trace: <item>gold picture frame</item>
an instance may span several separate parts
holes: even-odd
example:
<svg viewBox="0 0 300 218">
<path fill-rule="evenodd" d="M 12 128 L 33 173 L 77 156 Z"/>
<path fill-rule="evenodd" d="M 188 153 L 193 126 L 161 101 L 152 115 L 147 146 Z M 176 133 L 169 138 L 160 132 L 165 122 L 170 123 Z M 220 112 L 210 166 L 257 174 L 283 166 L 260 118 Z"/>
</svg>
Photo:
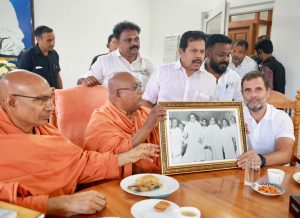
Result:
<svg viewBox="0 0 300 218">
<path fill-rule="evenodd" d="M 165 107 L 167 112 L 167 119 L 159 124 L 162 170 L 162 174 L 168 175 L 227 169 L 233 168 L 237 168 L 237 157 L 247 150 L 246 138 L 242 102 L 217 102 L 212 101 L 208 102 L 159 102 L 159 104 Z M 223 122 L 218 124 L 219 119 Z"/>
</svg>

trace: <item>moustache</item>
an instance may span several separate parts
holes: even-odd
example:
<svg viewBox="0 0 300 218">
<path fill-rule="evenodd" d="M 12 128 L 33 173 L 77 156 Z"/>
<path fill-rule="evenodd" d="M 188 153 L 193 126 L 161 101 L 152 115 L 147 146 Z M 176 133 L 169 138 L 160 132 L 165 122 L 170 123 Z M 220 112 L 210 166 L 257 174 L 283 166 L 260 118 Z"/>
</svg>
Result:
<svg viewBox="0 0 300 218">
<path fill-rule="evenodd" d="M 229 65 L 229 62 L 223 61 L 225 62 L 220 62 L 219 66 L 220 65 L 222 65 L 223 64 L 227 66 Z"/>
<path fill-rule="evenodd" d="M 132 49 L 136 49 L 134 48 L 139 49 L 139 46 L 134 45 L 129 48 L 131 50 Z"/>
<path fill-rule="evenodd" d="M 203 61 L 200 59 L 194 59 L 192 62 L 193 64 L 196 63 L 202 64 Z"/>
</svg>

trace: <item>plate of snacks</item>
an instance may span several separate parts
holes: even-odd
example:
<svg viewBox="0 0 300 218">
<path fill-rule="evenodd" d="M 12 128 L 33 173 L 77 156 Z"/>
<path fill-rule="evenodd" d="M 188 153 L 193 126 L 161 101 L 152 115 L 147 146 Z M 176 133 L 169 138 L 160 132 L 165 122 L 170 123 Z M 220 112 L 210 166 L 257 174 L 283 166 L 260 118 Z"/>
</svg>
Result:
<svg viewBox="0 0 300 218">
<path fill-rule="evenodd" d="M 169 196 L 179 188 L 179 183 L 175 179 L 171 177 L 158 174 L 136 174 L 131 176 L 130 176 L 123 179 L 120 184 L 121 188 L 125 191 L 132 194 L 140 196 L 143 196 L 155 198 L 163 198 Z"/>
<path fill-rule="evenodd" d="M 293 178 L 296 182 L 300 184 L 300 172 L 295 173 L 293 174 Z"/>
<path fill-rule="evenodd" d="M 178 212 L 179 206 L 176 204 L 170 201 L 157 199 L 146 199 L 148 200 L 143 200 L 136 203 L 131 207 L 131 214 L 136 218 L 168 218 L 172 217 L 173 218 L 177 218 L 179 217 Z"/>
<path fill-rule="evenodd" d="M 268 196 L 276 196 L 281 195 L 285 193 L 285 191 L 283 187 L 279 185 L 271 183 L 253 183 L 251 186 L 252 189 L 263 195 Z"/>
</svg>

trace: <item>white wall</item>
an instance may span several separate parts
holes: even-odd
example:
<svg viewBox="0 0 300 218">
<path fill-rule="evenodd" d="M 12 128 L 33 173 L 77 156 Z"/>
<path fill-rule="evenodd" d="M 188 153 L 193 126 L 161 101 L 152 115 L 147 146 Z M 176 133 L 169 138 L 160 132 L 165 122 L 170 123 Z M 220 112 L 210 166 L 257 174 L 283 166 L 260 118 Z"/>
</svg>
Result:
<svg viewBox="0 0 300 218">
<path fill-rule="evenodd" d="M 278 0 L 275 2 L 275 6 L 273 14 L 273 21 L 272 28 L 271 39 L 274 45 L 274 56 L 285 66 L 287 82 L 286 87 L 286 94 L 294 100 L 296 94 L 296 90 L 300 90 L 300 69 L 299 65 L 300 59 L 300 41 L 299 43 L 300 35 L 300 30 L 299 26 L 300 18 L 299 10 L 300 6 L 300 0 Z"/>
<path fill-rule="evenodd" d="M 163 61 L 163 56 L 164 36 L 172 34 L 181 34 L 189 30 L 201 30 L 201 12 L 206 11 L 220 4 L 221 0 L 160 0 L 152 0 L 152 9 L 151 44 L 150 56 L 152 61 L 156 64 L 161 64 Z"/>
<path fill-rule="evenodd" d="M 141 37 L 141 53 L 149 54 L 150 43 L 151 21 L 151 0 L 121 0 L 117 1 L 105 0 L 87 0 L 83 1 L 65 0 L 35 0 L 34 4 L 35 26 L 42 25 L 46 25 L 54 29 L 56 37 L 56 49 L 60 56 L 61 74 L 64 87 L 71 87 L 75 85 L 78 78 L 88 70 L 93 57 L 98 54 L 107 52 L 106 45 L 107 38 L 112 32 L 113 26 L 120 21 L 127 20 L 137 23 L 142 28 Z"/>
</svg>

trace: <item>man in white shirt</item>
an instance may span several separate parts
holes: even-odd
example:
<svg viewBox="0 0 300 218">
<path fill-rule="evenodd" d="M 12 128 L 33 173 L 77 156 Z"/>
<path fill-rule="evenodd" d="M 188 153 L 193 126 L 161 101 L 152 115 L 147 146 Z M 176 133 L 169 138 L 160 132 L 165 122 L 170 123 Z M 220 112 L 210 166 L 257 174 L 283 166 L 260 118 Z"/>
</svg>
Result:
<svg viewBox="0 0 300 218">
<path fill-rule="evenodd" d="M 248 43 L 246 40 L 240 39 L 238 40 L 237 40 L 232 43 L 231 52 L 231 59 L 229 63 L 229 68 L 235 71 L 239 74 L 241 78 L 247 73 L 253 71 L 257 71 L 258 69 L 257 63 L 251 58 L 247 56 L 248 47 Z"/>
<path fill-rule="evenodd" d="M 241 79 L 239 75 L 234 71 L 228 68 L 230 54 L 231 52 L 231 46 L 232 40 L 226 36 L 221 34 L 213 34 L 209 36 L 207 41 L 206 52 L 206 60 L 203 69 L 207 70 L 210 73 L 215 77 L 217 81 L 217 85 L 216 92 L 214 99 L 222 101 L 238 101 L 242 100 L 241 90 L 240 85 Z"/>
<path fill-rule="evenodd" d="M 92 86 L 101 84 L 107 86 L 108 79 L 114 74 L 118 72 L 129 72 L 137 78 L 145 86 L 147 83 L 150 76 L 154 71 L 154 67 L 150 61 L 150 60 L 140 56 L 139 52 L 140 44 L 139 34 L 141 30 L 140 31 L 140 27 L 133 23 L 126 21 L 119 23 L 115 25 L 113 31 L 113 35 L 117 38 L 118 49 L 104 56 L 100 56 L 97 60 L 91 67 L 88 73 L 83 78 L 79 79 L 78 84 L 82 84 L 88 86 Z"/>
<path fill-rule="evenodd" d="M 247 56 L 248 48 L 248 43 L 246 40 L 242 39 L 238 39 L 233 42 L 231 48 L 231 59 L 230 59 L 228 67 L 239 74 L 241 78 L 247 73 L 252 72 L 250 71 L 255 71 L 259 68 L 257 68 L 257 63 L 251 58 Z"/>
<path fill-rule="evenodd" d="M 179 47 L 179 52 L 180 60 L 160 66 L 158 71 L 152 75 L 146 87 L 143 97 L 145 106 L 152 107 L 159 101 L 208 101 L 212 99 L 214 95 L 216 84 L 216 79 L 210 74 L 200 69 L 201 66 L 205 57 L 205 34 L 200 31 L 187 31 L 181 36 Z"/>
<path fill-rule="evenodd" d="M 267 103 L 267 100 L 270 90 L 268 82 L 262 73 L 255 71 L 246 74 L 242 80 L 242 92 L 245 104 L 244 111 L 245 121 L 248 125 L 249 132 L 248 139 L 249 150 L 238 157 L 238 166 L 244 168 L 245 166 L 245 161 L 252 158 L 257 162 L 261 162 L 261 166 L 270 165 L 281 165 L 289 163 L 291 158 L 294 140 L 295 140 L 293 132 L 293 124 L 291 118 L 283 111 L 275 108 Z"/>
</svg>

